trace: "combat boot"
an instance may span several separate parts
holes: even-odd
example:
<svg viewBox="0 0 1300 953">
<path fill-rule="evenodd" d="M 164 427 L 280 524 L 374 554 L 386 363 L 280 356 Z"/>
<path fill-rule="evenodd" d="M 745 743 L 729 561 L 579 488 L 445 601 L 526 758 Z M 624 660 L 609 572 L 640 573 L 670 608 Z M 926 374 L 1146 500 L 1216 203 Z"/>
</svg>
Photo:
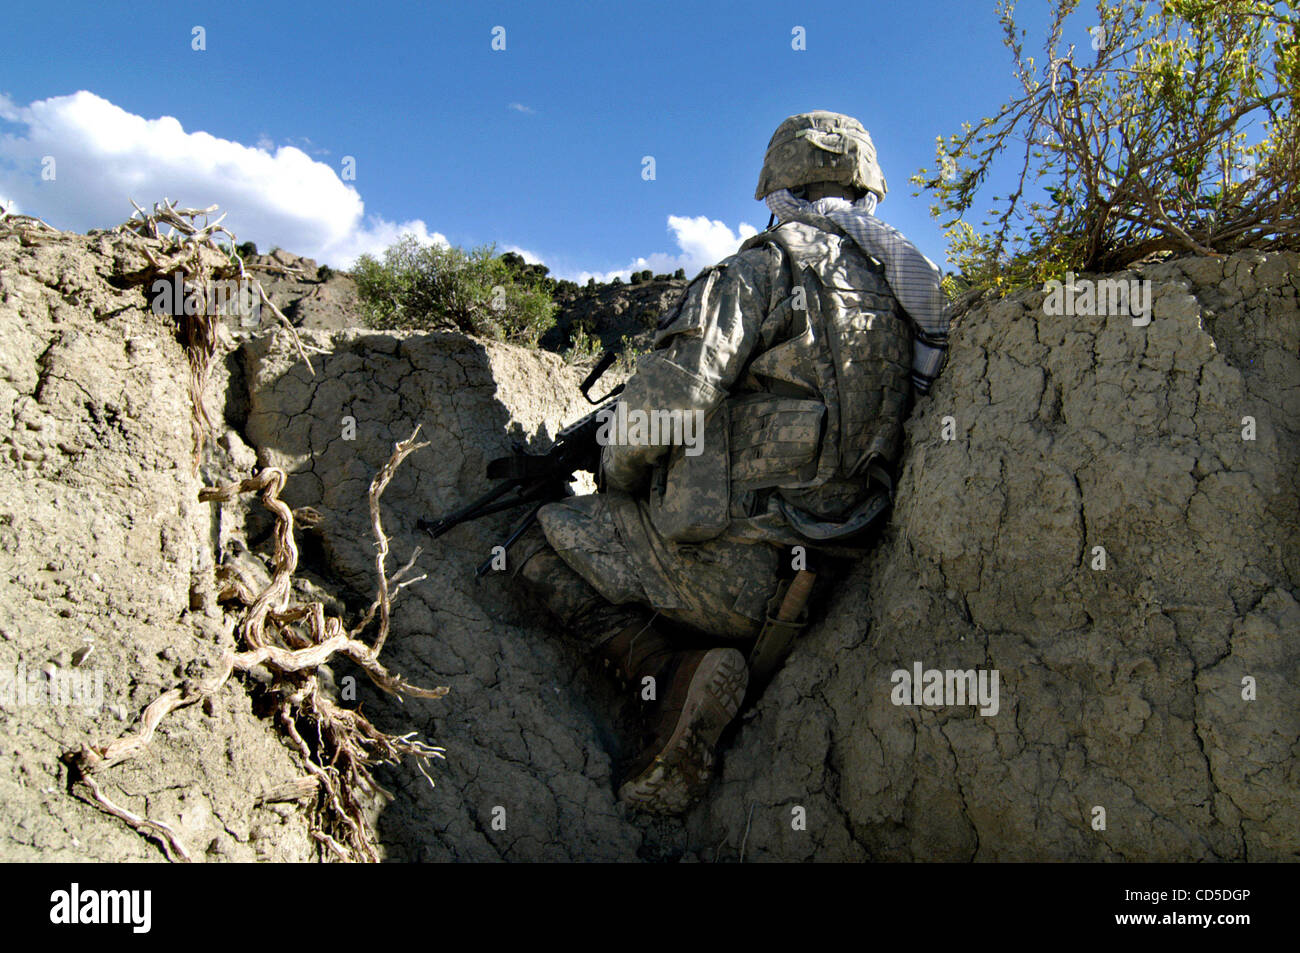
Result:
<svg viewBox="0 0 1300 953">
<path fill-rule="evenodd" d="M 738 713 L 745 694 L 748 673 L 744 654 L 733 648 L 679 651 L 649 625 L 632 625 L 617 634 L 601 651 L 621 679 L 637 687 L 639 696 L 649 677 L 654 679 L 656 699 L 645 716 L 647 746 L 628 771 L 618 797 L 636 809 L 655 814 L 678 814 L 688 809 L 705 791 L 712 774 L 718 737 Z"/>
</svg>

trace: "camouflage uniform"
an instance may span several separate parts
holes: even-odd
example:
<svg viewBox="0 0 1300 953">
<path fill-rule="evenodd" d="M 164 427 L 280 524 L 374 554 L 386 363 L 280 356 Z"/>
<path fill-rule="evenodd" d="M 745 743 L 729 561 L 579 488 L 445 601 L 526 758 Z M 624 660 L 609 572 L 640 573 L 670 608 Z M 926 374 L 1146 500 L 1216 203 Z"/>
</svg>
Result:
<svg viewBox="0 0 1300 953">
<path fill-rule="evenodd" d="M 535 528 L 519 543 L 516 572 L 573 636 L 594 650 L 627 661 L 633 641 L 650 627 L 647 609 L 728 646 L 757 636 L 777 583 L 778 564 L 788 545 L 831 546 L 863 528 L 873 475 L 894 462 L 910 386 L 913 335 L 881 270 L 837 226 L 787 222 L 745 241 L 739 252 L 700 274 L 659 327 L 652 353 L 643 357 L 621 397 L 629 412 L 675 410 L 704 413 L 702 452 L 690 457 L 682 446 L 609 444 L 602 451 L 603 492 L 549 504 L 539 512 L 540 532 Z M 799 117 L 791 117 L 774 137 L 760 187 L 784 187 L 799 175 L 781 173 L 782 131 Z M 642 797 L 640 807 L 652 810 L 679 810 L 699 793 L 701 779 L 695 776 L 685 793 Z M 841 153 L 845 185 L 884 190 L 883 177 L 861 176 L 862 156 Z M 668 658 L 674 648 L 655 634 L 657 657 Z M 833 163 L 813 175 L 815 181 L 836 180 Z M 815 119 L 803 127 L 821 136 Z M 722 667 L 734 676 L 735 658 Z M 789 163 L 808 162 L 795 153 Z"/>
</svg>

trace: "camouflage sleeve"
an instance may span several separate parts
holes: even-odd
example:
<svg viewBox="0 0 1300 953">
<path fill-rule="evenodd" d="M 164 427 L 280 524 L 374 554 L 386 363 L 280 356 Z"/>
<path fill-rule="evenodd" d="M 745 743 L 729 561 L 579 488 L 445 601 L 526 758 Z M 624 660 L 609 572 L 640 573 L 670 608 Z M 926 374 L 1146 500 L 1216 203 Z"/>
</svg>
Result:
<svg viewBox="0 0 1300 953">
<path fill-rule="evenodd" d="M 774 263 L 779 265 L 780 253 L 769 246 L 743 251 L 702 272 L 690 283 L 680 304 L 662 320 L 654 341 L 655 350 L 641 358 L 621 397 L 629 416 L 635 411 L 702 411 L 705 416 L 722 403 L 752 354 L 770 305 Z M 643 486 L 651 466 L 666 452 L 668 444 L 638 445 L 609 443 L 602 450 L 602 468 L 606 485 L 633 493 Z"/>
</svg>

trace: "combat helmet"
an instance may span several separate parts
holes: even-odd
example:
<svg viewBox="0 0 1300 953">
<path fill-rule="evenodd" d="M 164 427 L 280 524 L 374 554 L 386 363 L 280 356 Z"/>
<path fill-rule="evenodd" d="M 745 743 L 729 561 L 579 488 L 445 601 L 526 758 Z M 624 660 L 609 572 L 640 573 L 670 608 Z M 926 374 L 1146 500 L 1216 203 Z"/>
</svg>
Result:
<svg viewBox="0 0 1300 953">
<path fill-rule="evenodd" d="M 871 191 L 881 200 L 887 191 L 885 179 L 877 161 L 876 150 L 869 135 L 860 122 L 844 114 L 820 110 L 788 117 L 776 130 L 769 143 L 754 198 L 761 200 L 771 193 L 786 188 L 792 189 L 814 182 L 834 182 L 843 186 Z"/>
</svg>

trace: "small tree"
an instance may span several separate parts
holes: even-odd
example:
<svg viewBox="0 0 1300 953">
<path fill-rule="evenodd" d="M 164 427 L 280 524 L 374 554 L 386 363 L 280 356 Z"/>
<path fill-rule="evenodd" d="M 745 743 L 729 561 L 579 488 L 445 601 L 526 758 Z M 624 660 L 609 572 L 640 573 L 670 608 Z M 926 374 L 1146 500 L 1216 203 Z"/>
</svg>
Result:
<svg viewBox="0 0 1300 953">
<path fill-rule="evenodd" d="M 352 271 L 365 317 L 372 327 L 387 329 L 452 329 L 479 336 L 534 346 L 541 335 L 553 325 L 555 306 L 548 289 L 538 287 L 532 275 L 518 272 L 512 264 L 493 256 L 493 245 L 467 251 L 450 245 L 424 245 L 409 233 L 385 251 L 383 263 L 368 255 L 361 255 Z"/>
<path fill-rule="evenodd" d="M 1054 0 L 1045 58 L 1040 64 L 1023 54 L 1023 31 L 1014 22 L 1014 0 L 999 0 L 999 16 L 1023 92 L 992 117 L 938 142 L 939 172 L 923 169 L 911 179 L 938 197 L 930 212 L 948 228 L 951 258 L 971 287 L 1005 286 L 1045 280 L 1066 271 L 1112 271 L 1160 249 L 1213 255 L 1247 247 L 1300 247 L 1300 151 L 1293 111 L 1300 89 L 1295 0 L 1161 0 L 1154 15 L 1142 0 L 1099 0 L 1089 35 L 1095 62 L 1076 64 L 1073 44 L 1061 52 L 1065 20 L 1079 0 Z M 1014 188 L 994 210 L 991 232 L 980 233 L 964 219 L 997 156 L 1017 141 L 1025 143 Z M 1249 144 L 1247 129 L 1258 120 L 1258 141 Z"/>
</svg>

